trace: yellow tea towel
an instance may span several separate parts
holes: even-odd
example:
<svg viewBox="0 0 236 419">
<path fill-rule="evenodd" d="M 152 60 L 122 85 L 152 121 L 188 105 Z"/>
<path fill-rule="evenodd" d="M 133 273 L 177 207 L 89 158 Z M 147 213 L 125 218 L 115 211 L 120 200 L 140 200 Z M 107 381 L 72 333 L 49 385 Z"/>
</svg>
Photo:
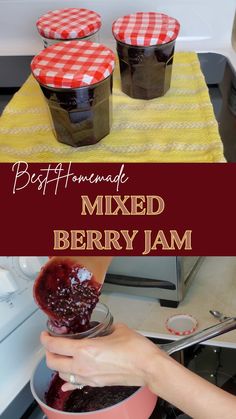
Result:
<svg viewBox="0 0 236 419">
<path fill-rule="evenodd" d="M 15 95 L 6 108 L 0 120 L 0 162 L 7 162 L 23 160 L 30 162 L 46 162 L 50 161 L 61 162 L 204 162 L 219 162 L 224 161 L 222 145 L 204 77 L 201 72 L 197 54 L 192 52 L 180 52 L 175 54 L 172 77 L 171 88 L 164 97 L 148 100 L 133 99 L 121 92 L 120 85 L 119 67 L 118 62 L 114 74 L 113 101 L 113 123 L 111 133 L 95 145 L 76 148 L 57 142 L 52 130 L 47 104 L 39 86 L 31 75 L 25 83 Z"/>
</svg>

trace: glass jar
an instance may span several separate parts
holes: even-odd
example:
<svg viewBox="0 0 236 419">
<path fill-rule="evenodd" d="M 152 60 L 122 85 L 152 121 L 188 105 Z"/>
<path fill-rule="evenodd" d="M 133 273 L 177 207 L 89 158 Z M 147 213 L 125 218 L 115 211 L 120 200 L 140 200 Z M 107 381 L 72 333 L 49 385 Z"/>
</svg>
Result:
<svg viewBox="0 0 236 419">
<path fill-rule="evenodd" d="M 121 87 L 123 92 L 132 98 L 145 99 L 151 99 L 162 96 L 169 90 L 171 81 L 172 68 L 175 46 L 175 41 L 178 35 L 180 26 L 178 20 L 161 13 L 149 12 L 140 12 L 129 15 L 117 19 L 112 26 L 113 35 L 116 40 L 120 69 Z"/>
<path fill-rule="evenodd" d="M 104 336 L 109 334 L 112 332 L 113 324 L 113 317 L 109 310 L 109 309 L 106 305 L 102 303 L 98 303 L 94 309 L 91 317 L 90 322 L 91 328 L 88 330 L 83 332 L 72 334 L 59 334 L 54 331 L 49 319 L 47 322 L 47 328 L 50 335 L 57 337 L 65 337 L 73 339 L 94 338 L 100 336 Z"/>
<path fill-rule="evenodd" d="M 58 141 L 74 147 L 93 145 L 109 134 L 111 128 L 112 118 L 112 97 L 112 78 L 115 62 L 115 57 L 113 52 L 104 45 L 87 41 L 74 41 L 63 43 L 60 42 L 45 49 L 35 56 L 31 64 L 32 73 L 38 82 L 49 107 L 52 119 L 52 129 Z"/>
</svg>

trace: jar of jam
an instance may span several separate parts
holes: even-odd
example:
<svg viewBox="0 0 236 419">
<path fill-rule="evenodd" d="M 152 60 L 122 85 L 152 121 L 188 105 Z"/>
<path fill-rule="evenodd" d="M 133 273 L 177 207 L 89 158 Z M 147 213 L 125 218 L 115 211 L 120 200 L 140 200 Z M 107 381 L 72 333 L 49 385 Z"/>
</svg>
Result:
<svg viewBox="0 0 236 419">
<path fill-rule="evenodd" d="M 31 69 L 34 76 L 39 84 L 48 104 L 51 114 L 56 137 L 58 141 L 75 147 L 95 144 L 110 132 L 111 124 L 111 109 L 112 77 L 115 61 L 115 57 L 112 51 L 104 45 L 87 41 L 78 41 L 74 40 L 66 43 L 57 43 L 45 49 L 35 56 L 31 63 Z"/>
<path fill-rule="evenodd" d="M 175 41 L 179 33 L 180 25 L 177 20 L 162 13 L 151 12 L 147 13 L 143 12 L 137 12 L 137 13 L 125 16 L 117 19 L 112 26 L 113 35 L 116 40 L 120 69 L 122 91 L 132 98 L 146 99 L 150 99 L 162 96 L 167 92 L 170 87 L 173 61 L 175 45 Z"/>
<path fill-rule="evenodd" d="M 39 18 L 36 24 L 38 31 L 42 38 L 45 48 L 60 41 L 77 40 L 88 40 L 94 42 L 99 42 L 99 32 L 101 25 L 101 16 L 94 11 L 83 8 L 67 8 L 50 11 Z"/>
</svg>

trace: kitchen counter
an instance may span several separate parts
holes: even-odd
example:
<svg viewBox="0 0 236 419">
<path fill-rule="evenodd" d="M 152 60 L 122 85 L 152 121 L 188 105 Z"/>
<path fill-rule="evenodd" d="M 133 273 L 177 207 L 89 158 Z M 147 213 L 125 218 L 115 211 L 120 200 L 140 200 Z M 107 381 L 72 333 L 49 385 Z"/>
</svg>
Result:
<svg viewBox="0 0 236 419">
<path fill-rule="evenodd" d="M 236 257 L 206 257 L 203 262 L 184 299 L 179 305 L 177 309 L 161 307 L 158 300 L 150 298 L 129 295 L 118 293 L 111 293 L 103 292 L 101 301 L 108 305 L 113 315 L 116 322 L 123 322 L 145 335 L 151 337 L 166 339 L 178 339 L 176 335 L 171 335 L 165 327 L 165 321 L 171 316 L 175 314 L 184 313 L 190 314 L 197 319 L 198 323 L 197 331 L 218 323 L 209 312 L 210 309 L 218 310 L 229 316 L 236 316 Z M 206 344 L 232 348 L 236 348 L 236 330 L 208 341 Z"/>
</svg>

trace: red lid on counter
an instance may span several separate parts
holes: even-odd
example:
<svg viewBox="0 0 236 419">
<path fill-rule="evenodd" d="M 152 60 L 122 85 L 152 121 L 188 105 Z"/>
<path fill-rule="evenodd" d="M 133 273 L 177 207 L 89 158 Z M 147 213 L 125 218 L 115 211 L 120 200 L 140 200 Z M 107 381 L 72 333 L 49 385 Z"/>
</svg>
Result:
<svg viewBox="0 0 236 419">
<path fill-rule="evenodd" d="M 167 319 L 166 323 L 166 327 L 171 334 L 182 336 L 191 334 L 192 333 L 196 330 L 198 324 L 196 319 L 192 316 L 188 314 L 176 314 L 178 315 L 174 315 Z"/>
<path fill-rule="evenodd" d="M 105 79 L 113 72 L 115 61 L 114 53 L 104 45 L 87 41 L 78 41 L 74 40 L 66 43 L 57 43 L 45 49 L 35 56 L 31 63 L 31 69 L 34 76 L 40 84 L 51 87 L 58 88 L 76 88 L 91 85 L 99 82 Z"/>
<path fill-rule="evenodd" d="M 93 11 L 87 9 L 81 8 L 68 8 L 64 9 L 60 9 L 51 11 L 40 17 L 36 24 L 40 35 L 44 36 L 45 38 L 62 40 L 69 39 L 76 39 L 83 38 L 87 36 L 91 35 L 97 31 L 101 26 L 101 18 L 99 14 Z"/>
<path fill-rule="evenodd" d="M 162 13 L 150 12 L 136 12 L 138 13 L 127 15 L 117 19 L 112 26 L 113 36 L 119 41 L 129 45 L 140 46 L 149 46 L 167 43 L 176 39 L 179 33 L 180 25 L 176 19 Z"/>
</svg>

